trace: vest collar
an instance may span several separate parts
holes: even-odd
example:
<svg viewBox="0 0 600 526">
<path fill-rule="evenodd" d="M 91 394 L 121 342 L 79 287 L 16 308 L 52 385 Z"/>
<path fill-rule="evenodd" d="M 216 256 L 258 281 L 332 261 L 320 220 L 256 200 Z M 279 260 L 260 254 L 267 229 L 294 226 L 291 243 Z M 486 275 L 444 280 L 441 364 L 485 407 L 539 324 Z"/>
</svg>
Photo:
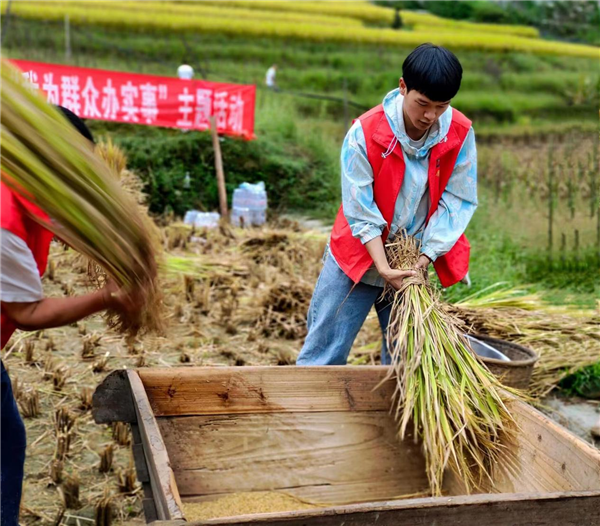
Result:
<svg viewBox="0 0 600 526">
<path fill-rule="evenodd" d="M 384 158 L 392 153 L 403 158 L 403 151 L 387 120 L 385 113 L 382 110 L 380 119 L 376 128 L 372 136 L 372 140 L 383 148 L 384 152 L 381 154 Z M 431 148 L 431 157 L 439 157 L 451 150 L 460 145 L 460 139 L 454 126 L 454 119 L 453 119 L 447 134 L 442 140 Z"/>
</svg>

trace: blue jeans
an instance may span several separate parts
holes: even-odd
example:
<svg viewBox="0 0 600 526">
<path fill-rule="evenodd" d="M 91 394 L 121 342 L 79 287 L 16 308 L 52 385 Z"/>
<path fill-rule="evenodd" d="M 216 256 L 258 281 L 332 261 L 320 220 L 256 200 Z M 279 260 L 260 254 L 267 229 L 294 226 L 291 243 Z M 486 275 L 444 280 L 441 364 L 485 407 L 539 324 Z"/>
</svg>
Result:
<svg viewBox="0 0 600 526">
<path fill-rule="evenodd" d="M 308 314 L 308 334 L 297 360 L 297 365 L 345 365 L 355 339 L 373 305 L 376 309 L 383 336 L 382 353 L 382 364 L 389 364 L 385 335 L 389 320 L 391 304 L 383 298 L 383 287 L 377 287 L 361 283 L 355 284 L 343 272 L 332 257 L 326 256 L 323 268 L 319 276 L 312 298 Z"/>
<path fill-rule="evenodd" d="M 19 526 L 19 515 L 24 469 L 26 442 L 25 428 L 17 407 L 13 394 L 10 379 L 2 363 L 1 367 L 0 430 L 0 526 Z"/>
</svg>

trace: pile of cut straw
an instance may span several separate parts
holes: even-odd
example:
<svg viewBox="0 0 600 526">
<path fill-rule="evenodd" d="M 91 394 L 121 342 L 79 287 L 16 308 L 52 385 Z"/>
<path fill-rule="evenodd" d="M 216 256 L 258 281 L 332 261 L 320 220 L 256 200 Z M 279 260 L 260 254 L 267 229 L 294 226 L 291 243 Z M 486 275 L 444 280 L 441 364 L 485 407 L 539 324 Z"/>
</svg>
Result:
<svg viewBox="0 0 600 526">
<path fill-rule="evenodd" d="M 24 85 L 22 73 L 3 60 L 1 66 L 2 87 L 1 98 L 1 159 L 2 181 L 45 211 L 53 220 L 45 226 L 69 245 L 95 262 L 120 286 L 140 288 L 145 291 L 144 309 L 135 316 L 117 316 L 114 323 L 119 329 L 134 334 L 141 329 L 157 330 L 162 324 L 160 293 L 157 284 L 156 241 L 151 234 L 147 220 L 139 212 L 137 205 L 121 188 L 110 168 L 94 151 L 93 146 L 72 127 L 57 109 L 48 104 L 39 93 Z"/>
<path fill-rule="evenodd" d="M 514 429 L 514 422 L 506 406 L 507 396 L 501 384 L 476 358 L 458 327 L 458 321 L 445 310 L 423 272 L 417 276 L 405 279 L 402 289 L 388 291 L 392 302 L 387 341 L 392 363 L 388 376 L 396 381 L 394 398 L 400 438 L 404 438 L 410 425 L 414 428 L 415 436 L 421 439 L 426 461 L 427 473 L 433 495 L 441 495 L 444 472 L 449 467 L 464 484 L 467 492 L 472 492 L 491 479 L 493 467 L 501 461 L 508 462 L 506 444 Z M 388 260 L 393 269 L 414 269 L 419 257 L 419 248 L 416 240 L 401 235 L 398 241 L 387 246 Z"/>
<path fill-rule="evenodd" d="M 547 305 L 538 295 L 517 289 L 501 289 L 498 285 L 479 292 L 454 304 L 446 305 L 448 312 L 461 320 L 463 330 L 472 334 L 481 334 L 521 344 L 531 348 L 540 355 L 540 359 L 535 366 L 528 394 L 533 397 L 543 397 L 558 385 L 562 379 L 585 367 L 600 361 L 600 312 L 589 310 L 582 310 L 569 307 L 558 307 Z"/>
</svg>

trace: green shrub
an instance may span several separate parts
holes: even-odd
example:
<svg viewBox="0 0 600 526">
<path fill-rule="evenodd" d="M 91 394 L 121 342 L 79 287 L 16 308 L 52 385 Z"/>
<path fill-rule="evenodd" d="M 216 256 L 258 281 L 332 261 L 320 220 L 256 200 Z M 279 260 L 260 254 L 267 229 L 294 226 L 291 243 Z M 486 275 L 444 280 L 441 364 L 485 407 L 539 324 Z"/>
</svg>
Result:
<svg viewBox="0 0 600 526">
<path fill-rule="evenodd" d="M 257 104 L 260 109 L 256 124 L 258 139 L 251 141 L 222 137 L 221 146 L 229 200 L 236 186 L 243 182 L 265 181 L 271 208 L 312 210 L 315 214 L 330 213 L 339 203 L 339 171 L 338 164 L 339 146 L 310 126 L 300 132 L 298 128 L 298 118 L 292 106 L 287 106 L 285 99 L 269 93 L 258 96 Z M 210 210 L 218 208 L 218 196 L 215 174 L 212 141 L 209 132 L 183 132 L 179 130 L 90 121 L 89 125 L 96 136 L 109 135 L 126 152 L 129 168 L 137 173 L 144 182 L 151 212 L 159 214 L 170 208 L 179 216 L 191 208 Z M 185 189 L 184 180 L 187 172 L 190 176 L 190 187 Z"/>
<path fill-rule="evenodd" d="M 560 387 L 565 390 L 568 394 L 580 396 L 587 398 L 600 399 L 600 360 L 597 363 L 581 369 L 561 381 Z"/>
</svg>

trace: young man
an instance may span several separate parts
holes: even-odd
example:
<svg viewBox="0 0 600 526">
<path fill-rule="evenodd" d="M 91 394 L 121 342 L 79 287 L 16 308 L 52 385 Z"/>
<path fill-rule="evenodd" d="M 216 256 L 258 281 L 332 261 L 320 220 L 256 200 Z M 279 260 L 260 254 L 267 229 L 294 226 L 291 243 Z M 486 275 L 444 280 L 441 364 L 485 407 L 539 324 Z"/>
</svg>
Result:
<svg viewBox="0 0 600 526">
<path fill-rule="evenodd" d="M 324 266 L 318 279 L 308 314 L 308 335 L 297 361 L 297 365 L 322 365 L 345 364 L 355 338 L 371 308 L 375 305 L 383 334 L 382 363 L 388 363 L 385 338 L 391 307 L 382 297 L 386 282 L 398 290 L 404 278 L 415 274 L 415 270 L 391 270 L 386 258 L 384 244 L 402 229 L 421 241 L 421 255 L 416 268 L 426 269 L 432 261 L 443 286 L 447 287 L 465 278 L 468 270 L 469 245 L 463 233 L 477 206 L 475 137 L 470 121 L 449 104 L 460 88 L 463 67 L 448 49 L 424 43 L 409 54 L 404 63 L 399 88 L 388 93 L 381 104 L 359 117 L 349 131 L 342 146 L 342 204 L 334 225 L 329 246 L 324 257 Z"/>
<path fill-rule="evenodd" d="M 41 279 L 46 267 L 51 241 L 54 235 L 39 224 L 34 218 L 47 221 L 48 217 L 42 210 L 13 191 L 2 182 L 1 186 L 0 275 L 1 345 L 2 349 L 17 328 L 30 331 L 70 324 L 106 308 L 133 313 L 140 305 L 141 291 L 126 292 L 118 290 L 114 283 L 110 283 L 102 290 L 81 296 L 62 298 L 44 298 Z M 26 443 L 25 429 L 14 398 L 10 380 L 2 362 L 1 366 L 0 419 L 0 513 L 2 526 L 18 526 Z M 93 137 L 83 122 L 74 114 L 68 110 L 60 108 L 68 119 L 93 146 Z"/>
</svg>

